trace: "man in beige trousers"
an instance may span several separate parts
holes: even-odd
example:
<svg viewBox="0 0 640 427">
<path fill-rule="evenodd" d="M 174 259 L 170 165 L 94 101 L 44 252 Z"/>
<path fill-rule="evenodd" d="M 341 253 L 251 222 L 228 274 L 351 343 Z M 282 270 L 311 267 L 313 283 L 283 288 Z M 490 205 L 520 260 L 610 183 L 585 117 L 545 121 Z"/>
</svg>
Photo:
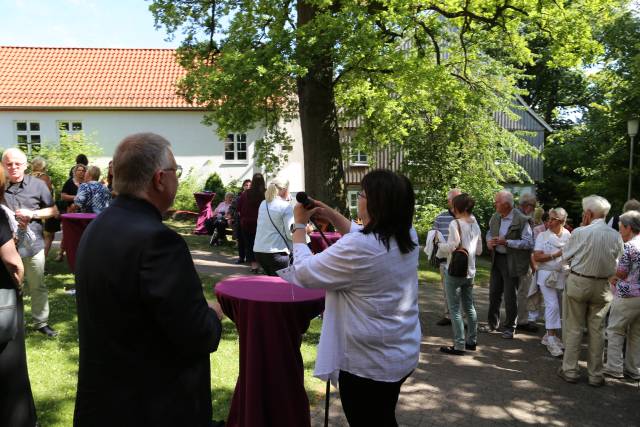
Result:
<svg viewBox="0 0 640 427">
<path fill-rule="evenodd" d="M 588 328 L 588 353 L 587 360 L 589 386 L 599 387 L 605 384 L 603 375 L 604 319 L 612 297 L 609 289 L 608 278 L 616 273 L 617 259 L 623 254 L 623 242 L 620 234 L 606 224 L 605 218 L 610 208 L 609 201 L 599 196 L 593 195 L 582 199 L 583 212 L 582 226 L 574 230 L 561 256 L 570 263 L 571 271 L 565 287 L 563 299 L 563 336 L 565 349 L 562 366 L 558 369 L 558 375 L 569 383 L 576 383 L 579 378 L 578 360 L 584 328 Z"/>
</svg>

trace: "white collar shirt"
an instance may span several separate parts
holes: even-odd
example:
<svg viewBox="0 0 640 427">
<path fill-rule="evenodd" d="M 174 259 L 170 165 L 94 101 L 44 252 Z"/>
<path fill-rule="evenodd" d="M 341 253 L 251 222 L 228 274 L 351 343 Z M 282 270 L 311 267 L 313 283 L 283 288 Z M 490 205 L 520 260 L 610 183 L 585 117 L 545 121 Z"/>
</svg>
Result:
<svg viewBox="0 0 640 427">
<path fill-rule="evenodd" d="M 578 227 L 572 233 L 564 249 L 562 255 L 563 259 L 569 261 L 571 270 L 579 274 L 600 278 L 607 278 L 615 274 L 616 270 L 617 261 L 623 252 L 623 242 L 619 232 L 613 229 L 606 224 L 604 220 L 600 218 L 592 221 L 588 226 Z"/>
<path fill-rule="evenodd" d="M 277 196 L 270 202 L 262 201 L 259 207 L 256 232 L 253 251 L 261 253 L 278 253 L 282 252 L 289 253 L 293 245 L 292 241 L 291 226 L 294 222 L 292 204 Z"/>
</svg>

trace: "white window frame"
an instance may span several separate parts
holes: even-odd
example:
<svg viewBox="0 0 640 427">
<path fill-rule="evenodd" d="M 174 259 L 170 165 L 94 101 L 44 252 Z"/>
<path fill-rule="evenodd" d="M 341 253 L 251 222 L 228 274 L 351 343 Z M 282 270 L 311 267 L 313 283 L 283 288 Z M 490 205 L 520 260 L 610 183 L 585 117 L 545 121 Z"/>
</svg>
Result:
<svg viewBox="0 0 640 427">
<path fill-rule="evenodd" d="M 40 121 L 30 120 L 14 120 L 15 141 L 17 146 L 22 150 L 29 156 L 40 151 L 40 149 L 42 146 L 42 134 Z M 26 130 L 22 131 L 18 129 L 18 123 L 26 123 Z M 19 136 L 26 136 L 26 147 L 23 147 L 24 143 L 19 142 Z M 32 124 L 37 124 L 39 130 L 32 130 Z M 33 141 L 33 136 L 38 136 L 39 142 L 35 143 Z M 37 146 L 38 148 L 36 151 L 33 146 Z"/>
<path fill-rule="evenodd" d="M 369 166 L 368 158 L 368 154 L 363 150 L 352 150 L 350 156 L 350 161 L 351 165 L 358 166 Z"/>
<path fill-rule="evenodd" d="M 248 145 L 246 133 L 229 133 L 223 142 L 223 161 L 226 163 L 233 163 L 248 164 Z M 234 150 L 228 150 L 229 144 L 233 144 L 231 146 Z M 227 154 L 232 154 L 233 158 L 227 158 Z"/>
<path fill-rule="evenodd" d="M 56 123 L 59 139 L 63 133 L 67 135 L 76 135 L 84 133 L 84 123 L 80 120 L 58 120 Z M 73 125 L 78 123 L 80 124 L 80 130 L 73 130 Z M 67 124 L 68 130 L 64 130 L 60 128 L 63 124 Z"/>
<path fill-rule="evenodd" d="M 347 206 L 352 216 L 352 218 L 357 218 L 358 199 L 358 195 L 359 191 L 357 190 L 348 190 L 347 193 Z"/>
</svg>

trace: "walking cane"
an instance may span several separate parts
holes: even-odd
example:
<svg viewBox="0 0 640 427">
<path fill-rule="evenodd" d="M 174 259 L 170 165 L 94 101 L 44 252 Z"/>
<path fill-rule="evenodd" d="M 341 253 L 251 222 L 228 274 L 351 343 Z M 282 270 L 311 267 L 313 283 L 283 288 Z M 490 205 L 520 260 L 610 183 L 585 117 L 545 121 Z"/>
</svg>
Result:
<svg viewBox="0 0 640 427">
<path fill-rule="evenodd" d="M 329 417 L 329 411 L 330 391 L 330 380 L 328 379 L 326 384 L 325 401 L 325 410 L 324 427 L 328 427 Z"/>
</svg>

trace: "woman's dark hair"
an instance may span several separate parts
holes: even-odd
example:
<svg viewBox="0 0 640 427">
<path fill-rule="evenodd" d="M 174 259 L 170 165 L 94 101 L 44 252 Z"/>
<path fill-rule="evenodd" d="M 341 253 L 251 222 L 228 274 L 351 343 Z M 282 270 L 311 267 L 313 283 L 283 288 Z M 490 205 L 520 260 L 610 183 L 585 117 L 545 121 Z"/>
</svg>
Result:
<svg viewBox="0 0 640 427">
<path fill-rule="evenodd" d="M 80 155 L 77 155 L 75 163 L 78 164 L 82 164 L 86 166 L 87 166 L 89 162 L 87 156 L 83 154 L 78 154 Z"/>
<path fill-rule="evenodd" d="M 549 218 L 549 212 L 547 211 L 545 211 L 542 215 L 541 219 L 543 223 L 546 222 Z"/>
<path fill-rule="evenodd" d="M 452 201 L 453 206 L 455 211 L 462 213 L 466 213 L 471 214 L 476 202 L 474 200 L 468 193 L 462 193 L 455 197 Z"/>
<path fill-rule="evenodd" d="M 410 232 L 415 210 L 415 197 L 411 182 L 406 177 L 385 169 L 377 169 L 366 174 L 362 179 L 361 186 L 365 193 L 367 205 L 367 211 L 370 221 L 362 230 L 363 234 L 374 233 L 389 251 L 389 240 L 394 237 L 402 253 L 408 253 L 416 247 L 416 243 L 412 240 Z"/>
<path fill-rule="evenodd" d="M 251 186 L 249 190 L 247 190 L 247 197 L 249 201 L 255 202 L 259 201 L 264 200 L 265 196 L 266 187 L 264 178 L 262 174 L 258 173 L 253 175 L 251 182 Z"/>
</svg>

